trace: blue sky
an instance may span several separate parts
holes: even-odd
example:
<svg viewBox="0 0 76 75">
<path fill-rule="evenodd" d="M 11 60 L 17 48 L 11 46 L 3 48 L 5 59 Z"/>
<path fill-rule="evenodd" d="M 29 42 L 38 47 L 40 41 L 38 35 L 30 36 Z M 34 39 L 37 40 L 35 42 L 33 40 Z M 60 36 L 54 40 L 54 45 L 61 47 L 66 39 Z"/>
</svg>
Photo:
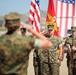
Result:
<svg viewBox="0 0 76 75">
<path fill-rule="evenodd" d="M 19 12 L 20 14 L 24 14 L 29 12 L 30 8 L 30 6 L 31 0 L 0 0 L 0 16 L 4 16 L 4 15 L 9 13 L 12 12 Z M 40 0 L 40 9 L 43 10 L 47 10 L 48 4 L 48 0 Z"/>
</svg>

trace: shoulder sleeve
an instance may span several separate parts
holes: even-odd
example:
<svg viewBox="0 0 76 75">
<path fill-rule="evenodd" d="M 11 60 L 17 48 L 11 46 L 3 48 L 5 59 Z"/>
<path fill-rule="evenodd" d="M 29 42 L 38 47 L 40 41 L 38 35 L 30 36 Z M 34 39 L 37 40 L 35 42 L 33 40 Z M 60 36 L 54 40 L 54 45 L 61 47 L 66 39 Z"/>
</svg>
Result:
<svg viewBox="0 0 76 75">
<path fill-rule="evenodd" d="M 58 36 L 59 47 L 63 46 L 63 38 L 59 37 Z"/>
<path fill-rule="evenodd" d="M 26 36 L 22 38 L 24 39 L 23 40 L 25 44 L 28 44 L 25 46 L 29 49 L 33 49 L 34 48 L 35 38 L 30 36 Z M 25 40 L 26 41 L 24 41 L 24 40 Z"/>
<path fill-rule="evenodd" d="M 31 45 L 33 49 L 34 48 L 35 38 L 30 36 L 29 35 L 30 39 L 29 37 L 30 43 L 30 47 Z"/>
<path fill-rule="evenodd" d="M 66 40 L 66 46 L 69 47 L 70 45 L 69 39 L 71 38 L 67 37 Z"/>
<path fill-rule="evenodd" d="M 28 49 L 38 48 L 42 47 L 41 46 L 42 41 L 39 39 L 34 38 L 36 37 L 26 36 L 25 38 L 25 42 L 26 42 L 28 47 L 30 47 Z"/>
</svg>

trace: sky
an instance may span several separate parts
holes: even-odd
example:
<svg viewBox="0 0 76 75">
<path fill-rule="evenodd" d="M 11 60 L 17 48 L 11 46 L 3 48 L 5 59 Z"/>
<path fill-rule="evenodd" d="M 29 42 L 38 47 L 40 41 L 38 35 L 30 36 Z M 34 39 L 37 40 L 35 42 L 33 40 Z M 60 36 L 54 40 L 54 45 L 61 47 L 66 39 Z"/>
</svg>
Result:
<svg viewBox="0 0 76 75">
<path fill-rule="evenodd" d="M 30 8 L 30 6 L 31 0 L 0 0 L 0 16 L 3 16 L 11 12 L 17 12 L 21 14 L 24 14 L 29 12 Z M 48 0 L 40 0 L 40 9 L 42 10 L 46 10 L 47 12 L 48 4 Z"/>
</svg>

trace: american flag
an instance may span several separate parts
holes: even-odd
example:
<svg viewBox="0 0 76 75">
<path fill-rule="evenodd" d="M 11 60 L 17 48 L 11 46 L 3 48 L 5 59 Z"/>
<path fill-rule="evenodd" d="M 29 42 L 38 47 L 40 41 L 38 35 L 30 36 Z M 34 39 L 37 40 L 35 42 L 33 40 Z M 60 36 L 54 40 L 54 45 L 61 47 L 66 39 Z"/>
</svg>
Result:
<svg viewBox="0 0 76 75">
<path fill-rule="evenodd" d="M 38 32 L 40 32 L 40 11 L 39 0 L 32 0 L 31 2 L 31 6 L 29 14 L 29 22 L 33 25 L 33 29 Z"/>
<path fill-rule="evenodd" d="M 59 28 L 59 35 L 60 33 L 61 37 L 65 37 L 66 35 L 67 30 L 72 28 L 70 27 L 72 26 L 76 26 L 76 1 L 74 0 L 56 0 L 56 13 L 57 19 L 56 17 L 57 24 Z"/>
</svg>

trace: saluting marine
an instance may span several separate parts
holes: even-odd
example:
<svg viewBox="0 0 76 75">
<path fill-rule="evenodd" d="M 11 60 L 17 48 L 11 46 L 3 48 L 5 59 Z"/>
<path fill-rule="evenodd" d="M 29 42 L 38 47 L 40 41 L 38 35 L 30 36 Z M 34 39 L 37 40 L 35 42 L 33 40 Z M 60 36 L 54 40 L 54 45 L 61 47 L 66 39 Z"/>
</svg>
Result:
<svg viewBox="0 0 76 75">
<path fill-rule="evenodd" d="M 53 46 L 49 49 L 44 48 L 46 49 L 42 49 L 42 50 L 39 56 L 40 56 L 40 70 L 41 74 L 39 75 L 59 75 L 59 67 L 62 60 L 63 55 L 62 57 L 63 54 L 62 45 L 63 40 L 61 38 L 54 35 L 54 25 L 50 25 L 52 24 L 48 25 L 47 26 L 48 32 L 47 30 L 48 35 L 47 39 L 53 43 Z M 60 53 L 56 50 L 59 48 L 60 48 Z"/>
<path fill-rule="evenodd" d="M 4 34 L 0 36 L 0 75 L 27 75 L 27 70 L 28 64 L 29 54 L 32 49 L 37 47 L 38 48 L 50 48 L 52 45 L 53 44 L 46 39 L 48 38 L 46 38 L 42 35 L 41 34 L 34 31 L 31 27 L 31 26 L 28 25 L 22 22 L 20 22 L 20 15 L 17 13 L 13 13 L 15 12 L 11 13 L 10 13 L 5 16 L 5 27 L 7 28 L 7 32 Z M 18 33 L 20 29 L 20 25 L 22 25 L 22 27 L 26 28 L 26 29 L 37 37 L 38 38 L 33 38 L 29 36 L 24 37 L 20 34 L 18 34 Z M 45 45 L 48 44 L 47 46 Z"/>
</svg>

